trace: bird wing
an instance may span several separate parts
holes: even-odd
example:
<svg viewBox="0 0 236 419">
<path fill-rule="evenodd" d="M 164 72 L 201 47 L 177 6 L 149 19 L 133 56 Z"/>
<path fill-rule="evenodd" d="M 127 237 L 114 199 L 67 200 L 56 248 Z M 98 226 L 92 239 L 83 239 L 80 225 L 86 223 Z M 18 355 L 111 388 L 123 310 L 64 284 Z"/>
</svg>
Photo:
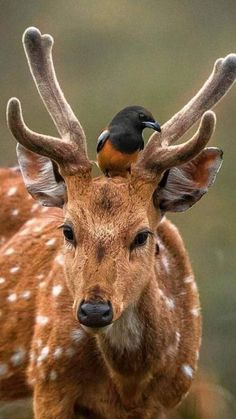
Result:
<svg viewBox="0 0 236 419">
<path fill-rule="evenodd" d="M 109 129 L 108 131 L 107 129 L 103 131 L 99 136 L 97 140 L 97 153 L 102 149 L 107 139 L 109 138 L 110 134 Z"/>
</svg>

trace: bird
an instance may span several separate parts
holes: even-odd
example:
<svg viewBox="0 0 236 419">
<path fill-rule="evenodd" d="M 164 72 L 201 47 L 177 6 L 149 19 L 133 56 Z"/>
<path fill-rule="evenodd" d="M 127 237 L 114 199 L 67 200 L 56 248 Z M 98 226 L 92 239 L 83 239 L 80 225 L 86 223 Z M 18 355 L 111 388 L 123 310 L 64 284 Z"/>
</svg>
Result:
<svg viewBox="0 0 236 419">
<path fill-rule="evenodd" d="M 155 120 L 151 112 L 141 106 L 127 106 L 116 114 L 107 127 L 99 136 L 97 140 L 97 163 L 101 170 L 106 176 L 111 177 L 120 175 L 123 176 L 127 176 L 131 169 L 131 165 L 137 161 L 139 153 L 144 147 L 144 140 L 142 134 L 143 131 L 146 127 L 154 129 L 156 131 L 161 132 L 160 124 Z"/>
</svg>

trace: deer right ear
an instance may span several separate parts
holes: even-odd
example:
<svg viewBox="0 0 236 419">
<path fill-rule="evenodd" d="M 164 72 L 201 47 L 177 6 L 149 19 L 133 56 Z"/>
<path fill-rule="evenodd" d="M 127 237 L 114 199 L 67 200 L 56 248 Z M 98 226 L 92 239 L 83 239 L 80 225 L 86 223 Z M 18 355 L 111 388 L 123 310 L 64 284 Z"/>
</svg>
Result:
<svg viewBox="0 0 236 419">
<path fill-rule="evenodd" d="M 25 147 L 18 143 L 16 149 L 18 160 L 25 186 L 32 197 L 40 202 L 43 206 L 54 207 L 63 207 L 66 199 L 66 188 L 64 180 L 60 175 L 55 164 L 48 158 L 34 153 L 26 149 Z"/>
<path fill-rule="evenodd" d="M 223 153 L 220 149 L 211 147 L 212 148 L 206 148 L 199 153 L 199 155 L 190 161 L 178 167 L 174 167 L 166 171 L 158 187 L 154 193 L 153 198 L 155 207 L 159 207 L 163 213 L 168 211 L 173 212 L 181 212 L 186 210 L 196 203 L 208 190 L 208 189 L 214 182 L 217 174 L 221 166 Z"/>
</svg>

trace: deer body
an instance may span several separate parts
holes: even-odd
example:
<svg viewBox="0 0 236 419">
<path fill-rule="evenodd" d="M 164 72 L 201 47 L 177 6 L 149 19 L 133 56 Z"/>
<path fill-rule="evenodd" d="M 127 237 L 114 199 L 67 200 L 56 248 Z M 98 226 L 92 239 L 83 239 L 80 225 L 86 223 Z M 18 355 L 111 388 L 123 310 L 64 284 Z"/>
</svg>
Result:
<svg viewBox="0 0 236 419">
<path fill-rule="evenodd" d="M 95 417 L 109 417 L 111 410 L 114 418 L 137 417 L 153 417 L 164 406 L 169 404 L 169 391 L 164 390 L 171 385 L 172 390 L 172 403 L 177 404 L 188 389 L 193 377 L 198 357 L 200 330 L 200 319 L 198 295 L 188 259 L 181 239 L 176 228 L 166 219 L 159 225 L 155 239 L 155 252 L 151 256 L 151 263 L 144 264 L 141 276 L 145 277 L 146 286 L 137 297 L 134 306 L 127 307 L 119 320 L 104 334 L 91 336 L 84 331 L 72 314 L 73 300 L 65 278 L 63 267 L 62 244 L 61 233 L 56 230 L 57 222 L 51 220 L 50 210 L 42 212 L 39 207 L 34 217 L 24 223 L 4 245 L 1 254 L 1 275 L 8 278 L 6 283 L 1 285 L 1 299 L 4 316 L 0 317 L 1 325 L 1 340 L 7 344 L 2 347 L 0 362 L 1 367 L 5 366 L 6 372 L 2 376 L 1 395 L 3 399 L 27 396 L 34 384 L 37 393 L 41 387 L 52 398 L 55 405 L 50 412 L 50 401 L 44 395 L 44 406 L 39 408 L 38 417 L 66 417 L 76 404 L 78 409 L 86 409 Z M 94 201 L 91 205 L 101 205 L 100 200 L 112 193 L 111 180 L 101 179 L 96 182 L 96 188 L 93 192 Z M 124 277 L 123 290 L 124 294 L 132 296 L 135 290 L 131 289 L 128 280 Z M 103 214 L 99 209 L 99 220 L 94 220 L 95 225 L 100 220 L 113 210 L 105 205 Z M 15 343 L 14 347 L 8 344 L 10 335 Z M 92 232 L 100 233 L 93 226 Z M 20 205 L 16 197 L 15 206 Z M 55 387 L 52 395 L 49 389 Z M 187 334 L 190 328 L 192 335 Z M 27 253 L 26 264 L 24 260 Z M 90 248 L 90 260 L 92 253 Z"/>
<path fill-rule="evenodd" d="M 209 109 L 220 99 L 234 82 L 236 74 L 236 55 L 231 55 L 217 61 L 212 74 L 198 94 L 179 112 L 163 125 L 161 134 L 154 133 L 136 163 L 131 166 L 129 176 L 121 176 L 92 178 L 84 131 L 64 97 L 56 78 L 51 55 L 53 40 L 49 35 L 42 35 L 36 28 L 29 28 L 24 35 L 23 41 L 30 68 L 41 96 L 60 134 L 60 139 L 32 132 L 24 123 L 19 100 L 14 98 L 10 100 L 7 113 L 9 126 L 18 143 L 17 154 L 24 182 L 30 194 L 46 207 L 57 207 L 53 210 L 42 208 L 26 197 L 19 174 L 15 171 L 2 171 L 10 179 L 3 182 L 2 194 L 6 204 L 2 213 L 0 265 L 1 269 L 0 290 L 1 294 L 0 399 L 23 397 L 33 391 L 35 419 L 72 419 L 77 414 L 85 418 L 144 419 L 162 418 L 166 411 L 177 405 L 188 391 L 196 369 L 201 336 L 201 322 L 198 294 L 187 254 L 178 231 L 163 215 L 168 211 L 184 211 L 199 200 L 213 182 L 221 164 L 222 152 L 216 148 L 205 148 L 214 130 L 216 116 Z M 186 143 L 175 146 L 171 145 L 202 115 L 200 126 L 196 134 Z M 5 226 L 17 214 L 18 219 Z M 12 183 L 7 190 L 7 181 Z"/>
</svg>

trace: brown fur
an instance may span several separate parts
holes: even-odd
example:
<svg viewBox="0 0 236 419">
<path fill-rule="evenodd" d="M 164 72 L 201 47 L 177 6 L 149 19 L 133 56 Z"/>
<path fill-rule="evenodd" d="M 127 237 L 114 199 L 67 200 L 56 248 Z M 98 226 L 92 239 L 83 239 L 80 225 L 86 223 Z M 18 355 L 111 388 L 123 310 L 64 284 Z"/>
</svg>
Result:
<svg viewBox="0 0 236 419">
<path fill-rule="evenodd" d="M 16 228 L 15 235 L 5 243 L 1 250 L 1 277 L 8 279 L 1 286 L 1 298 L 2 304 L 0 365 L 7 365 L 7 372 L 2 377 L 0 392 L 2 399 L 22 397 L 34 391 L 36 419 L 55 418 L 72 418 L 75 405 L 78 410 L 88 409 L 93 418 L 106 418 L 110 417 L 117 418 L 146 418 L 159 417 L 160 412 L 177 404 L 188 390 L 196 367 L 201 333 L 198 296 L 187 255 L 177 229 L 168 221 L 163 221 L 159 224 L 160 218 L 150 199 L 150 187 L 140 181 L 135 187 L 125 179 L 95 179 L 81 195 L 77 178 L 70 178 L 70 192 L 77 190 L 77 199 L 71 203 L 70 198 L 65 213 L 65 218 L 73 222 L 79 249 L 65 248 L 65 277 L 60 257 L 62 243 L 61 232 L 57 230 L 58 220 L 51 221 L 51 209 L 44 213 L 39 210 L 35 219 Z M 83 330 L 73 314 L 72 306 L 77 307 L 81 300 L 90 297 L 98 298 L 98 293 L 101 298 L 112 301 L 115 320 L 125 318 L 129 334 L 117 323 L 117 337 L 110 337 L 109 331 L 92 335 Z M 146 225 L 156 233 L 145 248 L 138 249 L 129 256 L 129 245 L 138 229 Z M 105 189 L 112 206 L 112 210 L 100 205 Z M 105 253 L 99 264 L 97 260 L 99 245 Z M 16 196 L 15 204 L 22 205 L 23 194 Z M 54 210 L 54 216 L 62 218 L 61 210 Z M 14 253 L 6 256 L 5 251 L 13 247 Z M 161 251 L 156 256 L 156 240 Z M 10 269 L 18 266 L 19 270 L 9 273 Z M 8 204 L 7 190 L 4 203 Z M 19 191 L 22 184 L 18 177 Z M 192 309 L 198 310 L 193 315 Z"/>
</svg>

